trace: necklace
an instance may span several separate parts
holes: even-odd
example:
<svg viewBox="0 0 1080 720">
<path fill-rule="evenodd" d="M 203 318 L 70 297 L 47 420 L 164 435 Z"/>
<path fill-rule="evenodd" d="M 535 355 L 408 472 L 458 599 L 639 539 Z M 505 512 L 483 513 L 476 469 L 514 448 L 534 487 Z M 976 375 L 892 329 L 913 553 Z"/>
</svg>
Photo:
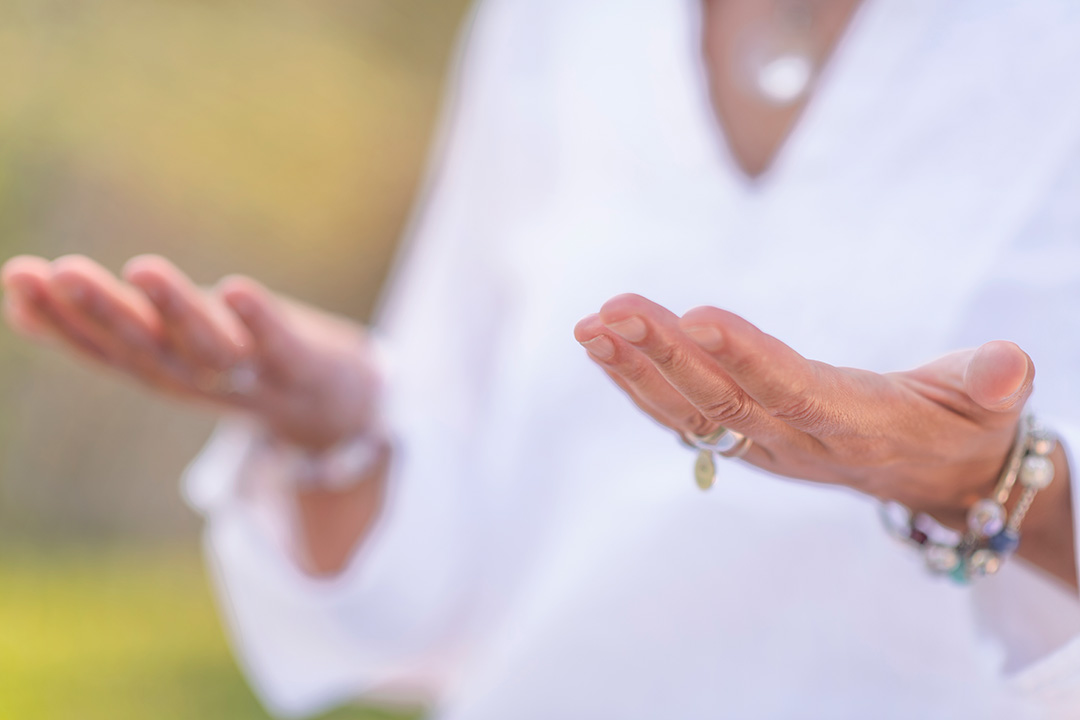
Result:
<svg viewBox="0 0 1080 720">
<path fill-rule="evenodd" d="M 754 93 L 774 105 L 787 106 L 795 103 L 808 93 L 820 69 L 821 53 L 815 46 L 815 4 L 808 0 L 774 0 L 772 16 L 747 28 L 743 41 L 738 48 L 738 66 L 745 82 Z"/>
</svg>

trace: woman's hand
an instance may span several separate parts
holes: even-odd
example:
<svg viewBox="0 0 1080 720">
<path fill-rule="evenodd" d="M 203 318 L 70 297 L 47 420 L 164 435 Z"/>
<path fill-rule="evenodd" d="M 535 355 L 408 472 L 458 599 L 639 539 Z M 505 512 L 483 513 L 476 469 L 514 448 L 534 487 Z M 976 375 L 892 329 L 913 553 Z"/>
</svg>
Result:
<svg viewBox="0 0 1080 720">
<path fill-rule="evenodd" d="M 990 495 L 1013 441 L 1019 416 L 1032 387 L 1035 367 L 1025 352 L 1012 343 L 995 341 L 974 350 L 958 351 L 912 371 L 882 374 L 810 361 L 733 313 L 710 307 L 695 308 L 681 318 L 640 296 L 622 295 L 607 302 L 599 313 L 580 320 L 574 334 L 591 356 L 643 411 L 678 433 L 709 434 L 721 425 L 744 434 L 755 441 L 744 459 L 771 472 L 795 478 L 844 485 L 879 498 L 896 500 L 958 528 L 963 526 L 966 510 L 978 499 Z M 1071 518 L 1067 536 L 1059 551 L 1072 557 Z M 1069 562 L 1056 569 L 1076 575 Z M 1068 478 L 1053 485 L 1068 486 Z"/>
<path fill-rule="evenodd" d="M 16 256 L 3 265 L 4 311 L 10 325 L 26 337 L 65 348 L 76 356 L 127 375 L 156 390 L 180 398 L 253 414 L 281 437 L 302 446 L 319 449 L 373 428 L 378 379 L 368 338 L 361 326 L 274 295 L 250 278 L 235 276 L 223 279 L 212 291 L 200 288 L 170 262 L 158 256 L 138 256 L 128 263 L 120 280 L 87 257 L 73 255 L 50 261 L 34 256 Z"/>
</svg>

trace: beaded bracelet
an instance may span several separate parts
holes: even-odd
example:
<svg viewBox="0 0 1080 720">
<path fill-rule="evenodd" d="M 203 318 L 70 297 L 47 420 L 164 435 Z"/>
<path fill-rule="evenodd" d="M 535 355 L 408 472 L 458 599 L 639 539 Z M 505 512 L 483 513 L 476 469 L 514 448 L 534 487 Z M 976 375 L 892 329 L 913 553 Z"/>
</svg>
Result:
<svg viewBox="0 0 1080 720">
<path fill-rule="evenodd" d="M 1038 491 L 1047 487 L 1054 479 L 1054 466 L 1049 456 L 1056 447 L 1056 436 L 1036 424 L 1030 415 L 1020 420 L 1016 439 L 992 495 L 976 502 L 967 513 L 967 532 L 961 534 L 943 527 L 927 514 L 912 512 L 902 504 L 892 501 L 881 505 L 881 517 L 888 531 L 894 536 L 920 550 L 930 571 L 939 575 L 947 575 L 958 583 L 965 584 L 977 578 L 996 573 L 1007 558 L 1016 552 L 1020 542 L 1020 527 Z M 1005 506 L 1018 480 L 1024 490 L 1011 514 L 1007 513 Z"/>
</svg>

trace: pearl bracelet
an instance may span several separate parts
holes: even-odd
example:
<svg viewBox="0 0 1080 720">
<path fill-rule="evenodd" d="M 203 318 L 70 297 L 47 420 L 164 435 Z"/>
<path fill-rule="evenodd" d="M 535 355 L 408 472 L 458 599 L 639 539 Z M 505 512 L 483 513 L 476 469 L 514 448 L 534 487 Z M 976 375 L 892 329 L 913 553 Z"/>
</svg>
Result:
<svg viewBox="0 0 1080 720">
<path fill-rule="evenodd" d="M 948 576 L 958 583 L 966 584 L 977 578 L 996 573 L 1006 559 L 1016 552 L 1020 542 L 1020 527 L 1038 491 L 1047 487 L 1053 481 L 1055 469 L 1049 456 L 1056 447 L 1057 439 L 1054 434 L 1036 425 L 1031 416 L 1025 416 L 1020 421 L 1015 442 L 991 496 L 977 501 L 967 512 L 967 532 L 961 534 L 943 527 L 927 514 L 912 512 L 900 503 L 888 502 L 881 505 L 881 518 L 890 534 L 921 551 L 931 573 Z M 1005 506 L 1017 482 L 1024 488 L 1011 514 L 1007 512 Z"/>
</svg>

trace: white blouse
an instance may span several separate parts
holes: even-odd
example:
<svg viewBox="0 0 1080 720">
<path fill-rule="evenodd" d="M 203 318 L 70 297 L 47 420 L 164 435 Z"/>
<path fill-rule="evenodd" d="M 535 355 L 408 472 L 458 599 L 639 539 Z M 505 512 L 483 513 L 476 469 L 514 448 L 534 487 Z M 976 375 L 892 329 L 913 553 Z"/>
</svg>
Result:
<svg viewBox="0 0 1080 720">
<path fill-rule="evenodd" d="M 1015 340 L 1033 356 L 1039 373 L 1032 407 L 1076 449 L 1080 442 L 1080 5 L 1070 0 L 868 0 L 825 71 L 813 101 L 767 176 L 750 183 L 734 169 L 710 106 L 701 63 L 698 0 L 488 0 L 473 18 L 436 170 L 377 327 L 392 353 L 386 411 L 399 443 L 388 506 L 346 573 L 331 582 L 306 579 L 286 556 L 285 509 L 266 501 L 269 475 L 251 470 L 244 427 L 225 425 L 187 474 L 186 493 L 207 518 L 207 546 L 238 655 L 267 706 L 284 715 L 301 715 L 365 694 L 424 696 L 443 720 L 586 718 L 1080 718 L 1080 598 L 1019 561 L 970 588 L 928 575 L 915 553 L 885 536 L 872 501 L 851 491 L 772 477 L 742 462 L 725 463 L 718 487 L 703 495 L 692 482 L 693 454 L 637 410 L 586 357 L 571 335 L 575 322 L 618 292 L 638 292 L 680 313 L 703 303 L 734 310 L 812 359 L 881 371 L 911 368 L 951 350 L 998 338 Z"/>
</svg>

